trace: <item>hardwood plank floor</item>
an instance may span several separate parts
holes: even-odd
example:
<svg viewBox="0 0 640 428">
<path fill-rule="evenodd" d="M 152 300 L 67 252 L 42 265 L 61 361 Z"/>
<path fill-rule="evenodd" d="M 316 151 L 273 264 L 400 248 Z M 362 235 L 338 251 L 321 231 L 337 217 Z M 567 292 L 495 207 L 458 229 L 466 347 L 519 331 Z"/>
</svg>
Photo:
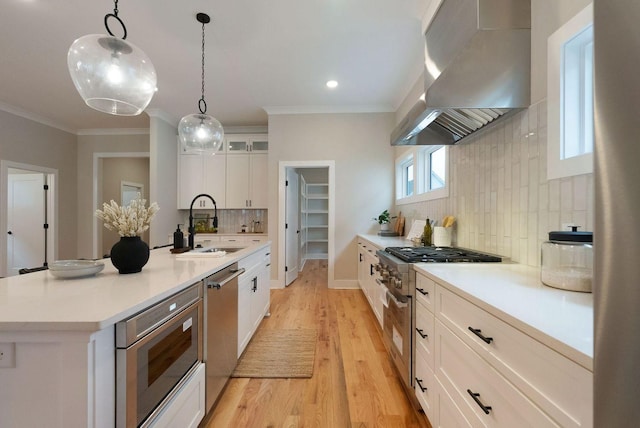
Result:
<svg viewBox="0 0 640 428">
<path fill-rule="evenodd" d="M 264 319 L 256 335 L 267 329 L 304 328 L 317 328 L 318 336 L 313 377 L 309 379 L 260 379 L 232 378 L 216 406 L 201 426 L 208 428 L 237 427 L 327 427 L 335 428 L 363 427 L 430 427 L 426 417 L 413 409 L 385 350 L 377 323 L 366 299 L 360 290 L 329 290 L 327 286 L 327 261 L 311 261 L 306 263 L 304 271 L 287 289 L 271 291 L 271 317 Z"/>
</svg>

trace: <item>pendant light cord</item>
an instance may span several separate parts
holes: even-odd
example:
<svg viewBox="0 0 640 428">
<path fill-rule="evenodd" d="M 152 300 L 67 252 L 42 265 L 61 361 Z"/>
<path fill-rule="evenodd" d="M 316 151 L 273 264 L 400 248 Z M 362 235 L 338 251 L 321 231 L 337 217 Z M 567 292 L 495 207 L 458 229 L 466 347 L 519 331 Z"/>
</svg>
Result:
<svg viewBox="0 0 640 428">
<path fill-rule="evenodd" d="M 204 98 L 205 88 L 205 22 L 202 22 L 202 70 L 201 74 L 202 82 L 202 88 L 201 86 L 202 93 L 201 98 L 198 105 L 201 113 L 205 115 L 207 108 L 206 102 Z"/>
<path fill-rule="evenodd" d="M 109 28 L 108 21 L 109 18 L 113 18 L 118 21 L 118 23 L 122 26 L 123 32 L 122 40 L 125 40 L 127 36 L 127 31 L 126 27 L 124 23 L 118 16 L 118 0 L 114 0 L 114 8 L 113 13 L 105 15 L 104 20 L 104 24 L 107 31 L 111 36 L 116 37 Z"/>
</svg>

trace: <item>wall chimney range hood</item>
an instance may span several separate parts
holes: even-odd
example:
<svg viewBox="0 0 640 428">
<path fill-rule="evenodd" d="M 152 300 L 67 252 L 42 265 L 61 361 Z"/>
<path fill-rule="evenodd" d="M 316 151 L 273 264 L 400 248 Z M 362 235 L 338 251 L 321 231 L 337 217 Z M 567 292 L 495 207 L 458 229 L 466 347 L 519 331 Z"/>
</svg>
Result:
<svg viewBox="0 0 640 428">
<path fill-rule="evenodd" d="M 530 2 L 525 0 L 444 0 L 425 34 L 425 99 L 418 102 L 391 134 L 391 145 L 429 145 L 454 144 L 509 112 L 530 107 L 530 33 L 531 11 Z"/>
</svg>

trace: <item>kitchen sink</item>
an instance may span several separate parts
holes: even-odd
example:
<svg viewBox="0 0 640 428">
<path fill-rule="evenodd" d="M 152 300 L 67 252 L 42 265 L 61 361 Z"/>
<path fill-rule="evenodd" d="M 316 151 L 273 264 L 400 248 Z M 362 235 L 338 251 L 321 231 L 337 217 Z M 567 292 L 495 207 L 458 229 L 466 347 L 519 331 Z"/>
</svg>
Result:
<svg viewBox="0 0 640 428">
<path fill-rule="evenodd" d="M 177 259 L 188 258 L 213 257 L 223 257 L 227 254 L 234 253 L 242 250 L 247 247 L 203 247 L 201 248 L 196 248 L 192 250 L 182 253 L 176 254 Z"/>
<path fill-rule="evenodd" d="M 245 248 L 246 247 L 205 247 L 203 248 L 196 248 L 191 251 L 198 253 L 214 253 L 223 251 L 227 253 L 233 253 L 241 250 Z"/>
</svg>

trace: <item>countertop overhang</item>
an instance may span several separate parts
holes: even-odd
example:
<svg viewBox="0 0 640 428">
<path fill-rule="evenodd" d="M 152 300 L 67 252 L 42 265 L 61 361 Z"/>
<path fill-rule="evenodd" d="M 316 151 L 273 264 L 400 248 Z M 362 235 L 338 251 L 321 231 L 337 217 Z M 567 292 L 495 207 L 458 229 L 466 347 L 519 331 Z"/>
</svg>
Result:
<svg viewBox="0 0 640 428">
<path fill-rule="evenodd" d="M 92 277 L 69 279 L 54 278 L 48 271 L 43 271 L 0 279 L 0 332 L 37 331 L 97 331 L 112 325 L 173 294 L 231 264 L 268 246 L 270 242 L 251 245 L 239 251 L 217 258 L 178 258 L 166 248 L 152 250 L 148 262 L 138 274 L 119 274 L 108 258 L 104 259 L 105 267 L 103 271 Z"/>
</svg>

